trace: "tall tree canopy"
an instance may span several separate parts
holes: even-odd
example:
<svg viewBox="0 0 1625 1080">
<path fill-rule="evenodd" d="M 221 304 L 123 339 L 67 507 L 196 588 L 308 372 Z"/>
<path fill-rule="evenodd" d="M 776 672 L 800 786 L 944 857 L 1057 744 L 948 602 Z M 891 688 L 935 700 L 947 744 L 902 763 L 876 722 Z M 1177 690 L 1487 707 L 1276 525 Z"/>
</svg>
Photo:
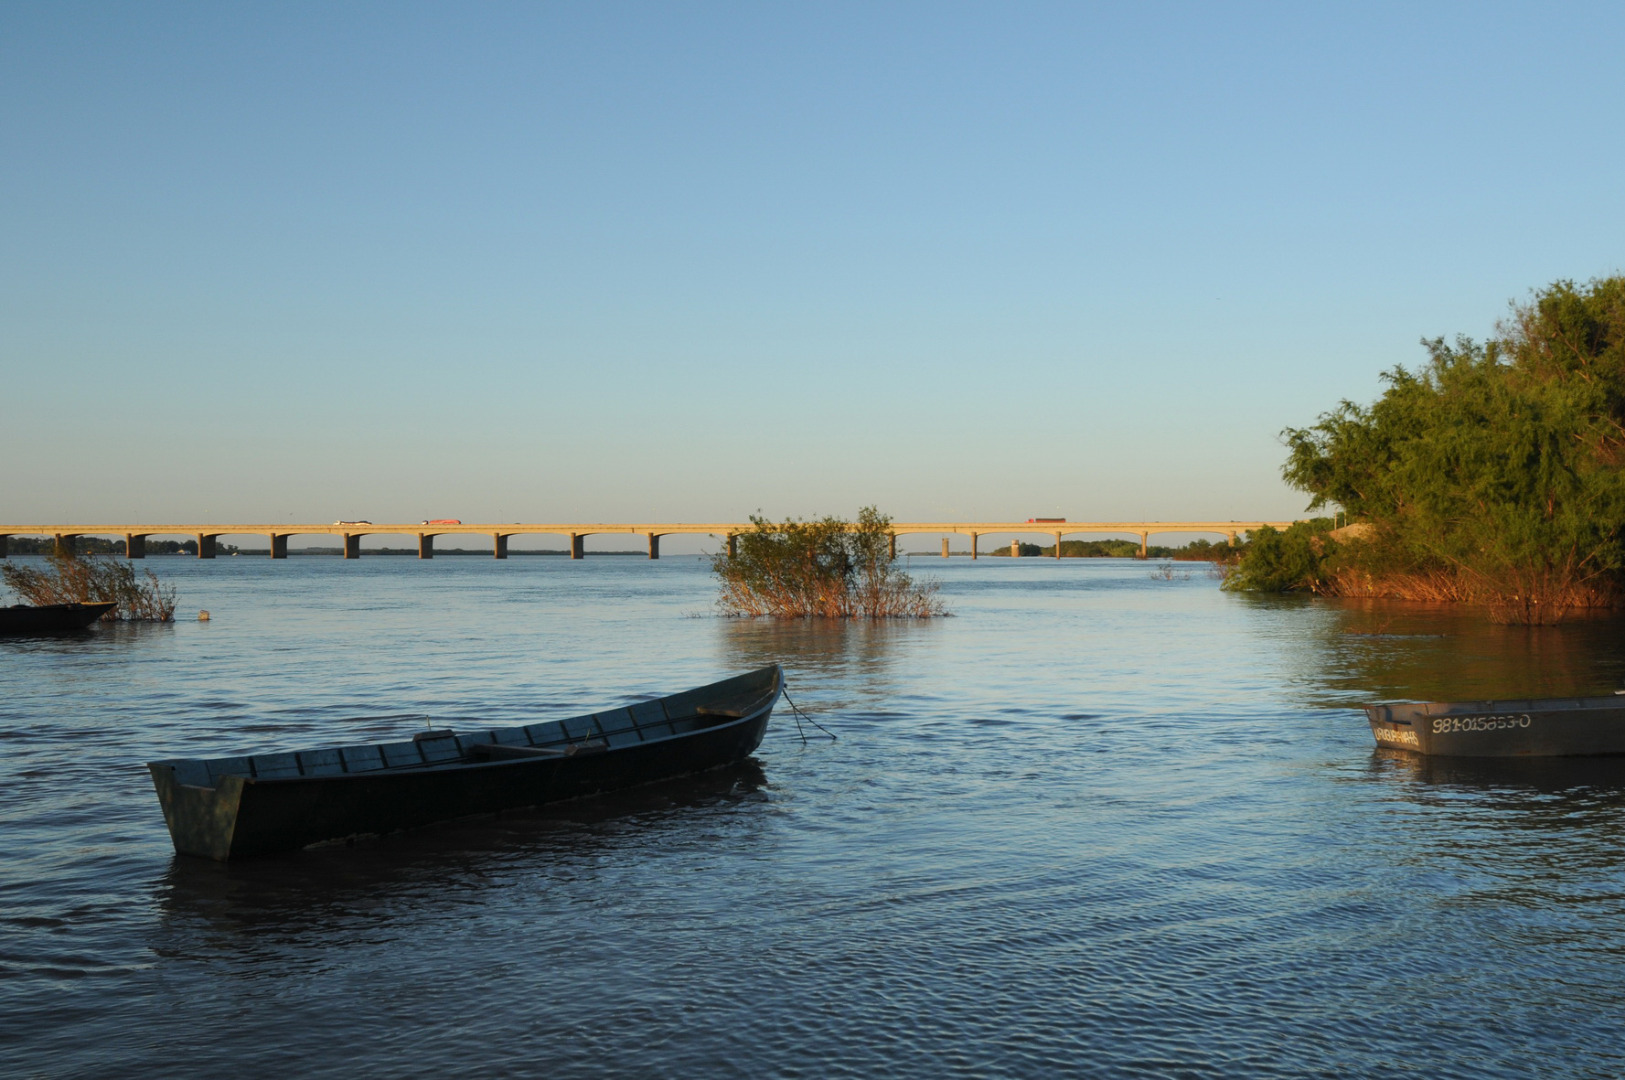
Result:
<svg viewBox="0 0 1625 1080">
<path fill-rule="evenodd" d="M 1325 557 L 1306 584 L 1330 592 L 1395 595 L 1440 594 L 1518 609 L 1518 620 L 1545 621 L 1568 606 L 1613 602 L 1625 565 L 1625 277 L 1611 277 L 1580 285 L 1560 280 L 1514 308 L 1490 341 L 1424 339 L 1429 361 L 1416 373 L 1399 367 L 1384 375 L 1386 390 L 1370 407 L 1345 401 L 1310 427 L 1283 432 L 1290 454 L 1282 472 L 1289 483 L 1311 495 L 1310 510 L 1334 504 L 1373 527 L 1368 542 L 1318 547 Z"/>
</svg>

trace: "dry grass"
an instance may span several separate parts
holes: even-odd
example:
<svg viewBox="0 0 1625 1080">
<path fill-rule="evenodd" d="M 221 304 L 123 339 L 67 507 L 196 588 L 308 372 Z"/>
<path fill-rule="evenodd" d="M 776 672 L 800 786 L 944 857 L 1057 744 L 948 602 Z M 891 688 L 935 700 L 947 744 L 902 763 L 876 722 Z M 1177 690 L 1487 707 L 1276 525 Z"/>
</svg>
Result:
<svg viewBox="0 0 1625 1080">
<path fill-rule="evenodd" d="M 1554 625 L 1572 610 L 1618 607 L 1621 595 L 1597 575 L 1583 577 L 1566 567 L 1508 571 L 1494 583 L 1468 571 L 1444 569 L 1421 572 L 1373 574 L 1349 567 L 1333 573 L 1317 591 L 1330 596 L 1474 604 L 1488 608 L 1492 621 L 1507 625 Z"/>
</svg>

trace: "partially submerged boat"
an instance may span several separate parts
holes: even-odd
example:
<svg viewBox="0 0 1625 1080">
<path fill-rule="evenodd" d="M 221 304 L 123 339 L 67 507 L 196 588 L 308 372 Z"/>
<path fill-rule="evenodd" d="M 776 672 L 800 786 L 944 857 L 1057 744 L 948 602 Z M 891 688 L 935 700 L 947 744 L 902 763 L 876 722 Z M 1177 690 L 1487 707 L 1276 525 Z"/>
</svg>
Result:
<svg viewBox="0 0 1625 1080">
<path fill-rule="evenodd" d="M 296 849 L 323 842 L 391 832 L 435 822 L 583 797 L 736 763 L 758 748 L 783 685 L 783 670 L 775 666 L 627 707 L 525 726 L 467 731 L 431 730 L 404 741 L 210 759 L 169 759 L 148 764 L 177 853 L 219 860 Z"/>
<path fill-rule="evenodd" d="M 1625 696 L 1597 697 L 1390 704 L 1365 706 L 1365 711 L 1378 746 L 1440 756 L 1516 758 L 1528 757 L 1625 755 Z"/>
<path fill-rule="evenodd" d="M 0 607 L 0 635 L 32 635 L 71 632 L 85 629 L 116 607 L 115 602 L 96 602 L 37 605 L 16 605 Z"/>
</svg>

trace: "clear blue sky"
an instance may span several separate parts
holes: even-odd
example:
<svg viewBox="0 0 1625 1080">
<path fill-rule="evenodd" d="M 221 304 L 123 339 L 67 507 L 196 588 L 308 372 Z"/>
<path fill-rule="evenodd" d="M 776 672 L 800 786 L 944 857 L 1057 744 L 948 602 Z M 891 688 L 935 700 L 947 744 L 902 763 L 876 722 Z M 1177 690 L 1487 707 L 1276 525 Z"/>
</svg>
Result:
<svg viewBox="0 0 1625 1080">
<path fill-rule="evenodd" d="M 1305 501 L 1279 481 L 1282 427 L 1307 424 L 1343 397 L 1369 401 L 1384 369 L 1421 360 L 1420 336 L 1490 333 L 1509 302 L 1554 279 L 1610 275 L 1625 267 L 1625 5 L 1446 4 L 92 4 L 8 2 L 0 7 L 0 414 L 5 450 L 0 519 L 417 520 L 691 520 L 842 512 L 873 502 L 899 519 L 1292 517 Z"/>
</svg>

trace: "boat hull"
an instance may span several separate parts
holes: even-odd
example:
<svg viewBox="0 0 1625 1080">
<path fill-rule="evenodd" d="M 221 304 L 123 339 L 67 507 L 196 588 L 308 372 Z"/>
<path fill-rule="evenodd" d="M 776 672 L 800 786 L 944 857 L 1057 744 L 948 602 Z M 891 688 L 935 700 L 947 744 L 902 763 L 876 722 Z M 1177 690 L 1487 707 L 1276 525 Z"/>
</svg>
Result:
<svg viewBox="0 0 1625 1080">
<path fill-rule="evenodd" d="M 1502 758 L 1625 755 L 1625 697 L 1605 697 L 1375 705 L 1364 708 L 1378 746 L 1436 756 Z"/>
<path fill-rule="evenodd" d="M 770 677 L 770 683 L 740 715 L 703 719 L 703 725 L 657 738 L 606 746 L 588 736 L 563 745 L 563 751 L 518 747 L 514 757 L 491 760 L 454 760 L 440 765 L 340 774 L 261 778 L 234 774 L 220 775 L 212 785 L 182 781 L 198 762 L 155 762 L 148 764 L 177 853 L 221 860 L 284 851 L 357 836 L 380 835 L 437 822 L 586 797 L 733 764 L 745 759 L 760 745 L 783 680 L 776 666 L 753 675 Z M 681 720 L 652 721 L 650 727 L 681 728 Z M 705 688 L 652 704 L 705 694 Z M 523 729 L 506 729 L 486 734 L 497 738 Z M 725 688 L 750 676 L 714 685 Z M 500 749 L 499 744 L 480 744 L 488 750 Z"/>
<path fill-rule="evenodd" d="M 31 635 L 61 633 L 83 630 L 100 619 L 116 605 L 111 602 L 41 605 L 21 605 L 0 607 L 0 635 Z"/>
</svg>

